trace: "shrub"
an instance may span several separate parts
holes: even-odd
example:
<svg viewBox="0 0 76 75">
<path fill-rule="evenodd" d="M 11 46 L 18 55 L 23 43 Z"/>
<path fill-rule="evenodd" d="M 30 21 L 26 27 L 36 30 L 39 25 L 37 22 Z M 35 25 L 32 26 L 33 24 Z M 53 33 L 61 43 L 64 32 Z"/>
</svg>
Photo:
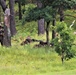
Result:
<svg viewBox="0 0 76 75">
<path fill-rule="evenodd" d="M 65 59 L 69 59 L 73 57 L 74 57 L 75 54 L 73 50 L 72 49 L 73 44 L 75 39 L 71 29 L 68 27 L 67 28 L 67 24 L 63 22 L 58 22 L 56 26 L 56 31 L 58 34 L 54 40 L 53 40 L 55 47 L 55 51 L 61 56 L 62 64 L 64 60 L 65 57 Z"/>
</svg>

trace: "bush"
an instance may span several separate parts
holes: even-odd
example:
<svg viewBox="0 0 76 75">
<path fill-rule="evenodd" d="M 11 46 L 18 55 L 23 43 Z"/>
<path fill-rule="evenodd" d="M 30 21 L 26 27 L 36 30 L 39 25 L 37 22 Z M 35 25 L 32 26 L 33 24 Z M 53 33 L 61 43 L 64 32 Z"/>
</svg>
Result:
<svg viewBox="0 0 76 75">
<path fill-rule="evenodd" d="M 58 22 L 56 26 L 56 31 L 58 34 L 54 40 L 53 41 L 55 46 L 55 50 L 61 57 L 62 63 L 65 57 L 65 59 L 69 59 L 73 57 L 74 57 L 75 54 L 73 50 L 72 49 L 73 44 L 75 39 L 73 33 L 72 35 L 72 31 L 68 26 L 67 28 L 67 24 L 63 22 Z"/>
</svg>

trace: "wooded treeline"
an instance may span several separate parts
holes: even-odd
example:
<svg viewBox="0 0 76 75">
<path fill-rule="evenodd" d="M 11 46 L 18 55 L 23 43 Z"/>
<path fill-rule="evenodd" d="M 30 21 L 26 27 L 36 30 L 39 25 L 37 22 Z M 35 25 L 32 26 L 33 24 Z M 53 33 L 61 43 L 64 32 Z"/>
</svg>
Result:
<svg viewBox="0 0 76 75">
<path fill-rule="evenodd" d="M 64 1 L 60 0 L 8 0 L 10 1 L 6 0 L 0 0 L 0 4 L 3 10 L 3 12 L 5 12 L 7 5 L 8 2 L 8 7 L 9 5 L 11 15 L 10 16 L 10 28 L 11 34 L 13 37 L 16 33 L 15 20 L 15 15 L 14 6 L 17 2 L 18 6 L 18 10 L 19 8 L 18 12 L 19 16 L 19 20 L 21 20 L 23 15 L 24 15 L 25 10 L 25 5 L 31 3 L 35 5 L 36 7 L 32 10 L 28 9 L 30 10 L 29 14 L 27 14 L 27 18 L 25 14 L 24 22 L 25 21 L 29 21 L 27 22 L 35 20 L 38 22 L 38 35 L 43 34 L 46 32 L 46 41 L 49 45 L 49 26 L 51 21 L 52 23 L 52 25 L 55 26 L 56 24 L 56 17 L 58 13 L 60 16 L 60 22 L 64 21 L 64 16 L 65 18 L 64 13 L 64 11 L 68 9 L 74 9 L 76 5 L 76 1 L 74 0 L 62 0 Z M 55 30 L 52 30 L 52 39 L 56 38 L 55 37 L 55 32 L 56 34 Z M 45 27 L 45 23 L 46 21 L 46 25 Z M 36 14 L 34 14 L 35 11 Z M 32 17 L 30 17 L 31 14 Z M 5 35 L 6 37 L 6 32 Z M 22 8 L 23 6 L 24 8 Z M 23 9 L 23 13 L 22 11 Z"/>
</svg>

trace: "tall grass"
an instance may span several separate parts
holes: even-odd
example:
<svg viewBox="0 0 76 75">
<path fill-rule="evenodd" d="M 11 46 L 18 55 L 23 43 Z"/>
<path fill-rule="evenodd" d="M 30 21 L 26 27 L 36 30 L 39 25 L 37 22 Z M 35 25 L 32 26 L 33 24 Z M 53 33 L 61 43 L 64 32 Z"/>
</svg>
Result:
<svg viewBox="0 0 76 75">
<path fill-rule="evenodd" d="M 63 65 L 62 64 L 60 59 L 60 55 L 59 57 L 58 54 L 51 48 L 45 47 L 37 48 L 31 47 L 31 44 L 23 46 L 14 46 L 9 48 L 1 47 L 0 48 L 0 74 L 3 75 L 33 75 L 40 74 L 38 75 L 44 74 L 51 73 L 49 74 L 56 72 L 61 73 L 67 71 L 65 70 L 69 71 L 69 70 L 71 71 L 76 69 L 76 64 L 75 66 L 76 60 L 75 58 L 74 58 L 68 61 L 65 61 Z M 64 74 L 67 75 L 67 74 L 68 73 Z M 56 75 L 55 73 L 54 75 Z"/>
</svg>

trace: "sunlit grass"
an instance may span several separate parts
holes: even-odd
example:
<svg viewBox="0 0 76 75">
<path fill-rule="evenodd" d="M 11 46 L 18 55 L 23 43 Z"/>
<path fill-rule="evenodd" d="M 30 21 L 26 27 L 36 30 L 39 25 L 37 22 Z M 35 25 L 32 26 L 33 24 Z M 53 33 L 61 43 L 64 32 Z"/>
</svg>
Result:
<svg viewBox="0 0 76 75">
<path fill-rule="evenodd" d="M 49 74 L 48 75 L 52 74 L 55 75 L 57 74 L 53 72 L 56 72 L 61 75 L 62 73 L 63 75 L 66 70 L 70 72 L 70 71 L 75 70 L 76 67 L 75 62 L 76 64 L 76 59 L 74 58 L 68 61 L 65 61 L 63 65 L 62 66 L 61 60 L 59 55 L 58 57 L 58 54 L 51 48 L 45 47 L 37 48 L 31 47 L 31 44 L 23 46 L 13 46 L 9 48 L 1 47 L 0 48 L 0 74 L 3 75 L 13 75 L 11 74 L 20 75 L 37 75 L 35 74 L 40 75 L 42 74 L 43 75 Z M 68 73 L 67 71 L 65 75 L 69 74 Z"/>
</svg>

